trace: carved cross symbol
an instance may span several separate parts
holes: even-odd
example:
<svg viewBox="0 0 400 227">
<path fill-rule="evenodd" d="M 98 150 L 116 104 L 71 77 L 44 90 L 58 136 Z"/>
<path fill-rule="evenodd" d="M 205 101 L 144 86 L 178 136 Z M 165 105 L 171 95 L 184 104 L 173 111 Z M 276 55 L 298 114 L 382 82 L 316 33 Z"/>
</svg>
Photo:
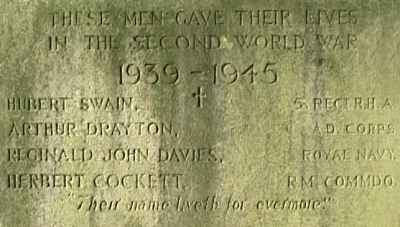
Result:
<svg viewBox="0 0 400 227">
<path fill-rule="evenodd" d="M 199 108 L 203 108 L 203 101 L 204 101 L 203 99 L 207 97 L 203 87 L 198 87 L 197 92 L 193 93 L 193 97 L 196 98 L 197 98 L 197 105 Z"/>
</svg>

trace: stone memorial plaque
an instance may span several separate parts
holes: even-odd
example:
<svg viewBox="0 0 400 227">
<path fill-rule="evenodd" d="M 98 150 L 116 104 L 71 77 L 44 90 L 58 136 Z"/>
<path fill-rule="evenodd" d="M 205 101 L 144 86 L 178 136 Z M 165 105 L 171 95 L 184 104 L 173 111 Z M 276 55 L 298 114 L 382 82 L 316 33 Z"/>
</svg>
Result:
<svg viewBox="0 0 400 227">
<path fill-rule="evenodd" d="M 395 0 L 251 0 L 247 1 L 209 0 L 202 1 L 146 0 L 97 1 L 93 0 L 0 0 L 0 169 L 0 227 L 223 227 L 363 227 L 400 226 L 400 3 Z"/>
</svg>

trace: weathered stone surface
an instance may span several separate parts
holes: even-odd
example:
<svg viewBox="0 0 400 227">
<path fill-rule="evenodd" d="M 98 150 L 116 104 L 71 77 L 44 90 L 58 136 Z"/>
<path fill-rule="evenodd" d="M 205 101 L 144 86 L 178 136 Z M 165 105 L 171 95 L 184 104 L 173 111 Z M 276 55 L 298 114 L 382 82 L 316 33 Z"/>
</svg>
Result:
<svg viewBox="0 0 400 227">
<path fill-rule="evenodd" d="M 91 1 L 0 0 L 0 142 L 1 146 L 0 203 L 0 227 L 165 226 L 190 226 L 368 227 L 400 225 L 399 156 L 399 55 L 400 2 L 392 0 L 304 1 L 171 1 Z"/>
</svg>

